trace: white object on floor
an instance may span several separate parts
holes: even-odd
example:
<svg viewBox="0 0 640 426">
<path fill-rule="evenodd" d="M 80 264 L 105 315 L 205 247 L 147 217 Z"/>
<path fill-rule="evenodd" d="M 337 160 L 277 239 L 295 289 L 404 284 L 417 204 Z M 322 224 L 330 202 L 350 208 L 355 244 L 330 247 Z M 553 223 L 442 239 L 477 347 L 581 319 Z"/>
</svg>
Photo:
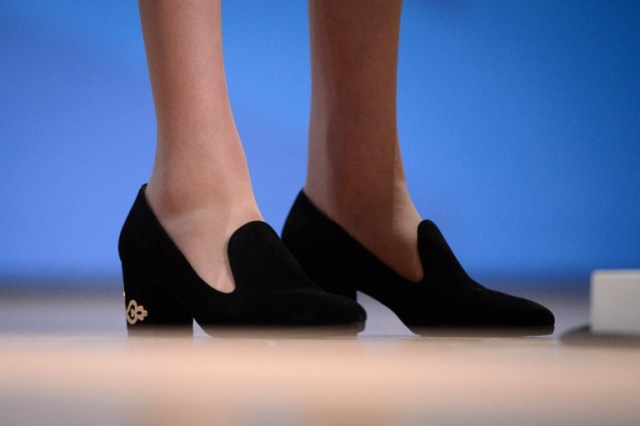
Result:
<svg viewBox="0 0 640 426">
<path fill-rule="evenodd" d="M 634 270 L 597 270 L 593 272 L 591 279 L 591 330 L 595 333 L 630 334 L 640 335 L 640 269 Z"/>
</svg>

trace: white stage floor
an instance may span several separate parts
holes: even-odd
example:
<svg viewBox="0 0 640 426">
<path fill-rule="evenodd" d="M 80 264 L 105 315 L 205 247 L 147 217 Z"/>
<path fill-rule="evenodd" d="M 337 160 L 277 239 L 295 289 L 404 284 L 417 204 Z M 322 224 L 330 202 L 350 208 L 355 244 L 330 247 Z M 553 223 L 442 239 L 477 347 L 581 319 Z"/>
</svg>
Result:
<svg viewBox="0 0 640 426">
<path fill-rule="evenodd" d="M 560 342 L 563 332 L 588 323 L 588 299 L 585 291 L 557 291 L 540 294 L 510 288 L 512 292 L 544 303 L 557 315 L 556 333 L 545 337 L 423 337 L 412 335 L 389 310 L 366 297 L 359 299 L 370 315 L 365 329 L 356 337 L 314 337 L 210 338 L 198 329 L 194 338 L 126 338 L 124 308 L 121 291 L 86 292 L 0 292 L 0 425 L 144 425 L 148 424 L 321 425 L 640 425 L 640 347 L 586 341 L 579 345 Z"/>
</svg>

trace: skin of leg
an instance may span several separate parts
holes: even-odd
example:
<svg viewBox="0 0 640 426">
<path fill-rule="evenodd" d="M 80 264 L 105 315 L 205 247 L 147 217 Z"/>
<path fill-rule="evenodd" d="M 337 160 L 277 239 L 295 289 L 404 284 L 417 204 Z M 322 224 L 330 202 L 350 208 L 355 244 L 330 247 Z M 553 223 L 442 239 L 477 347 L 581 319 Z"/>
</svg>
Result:
<svg viewBox="0 0 640 426">
<path fill-rule="evenodd" d="M 223 63 L 220 0 L 139 0 L 139 6 L 157 120 L 157 145 L 154 165 L 146 193 L 149 204 L 167 232 L 202 279 L 220 291 L 231 292 L 235 288 L 226 251 L 227 241 L 234 231 L 247 222 L 262 219 L 254 197 L 244 153 L 234 120 L 228 96 Z"/>
<path fill-rule="evenodd" d="M 311 42 L 312 94 L 307 175 L 304 190 L 308 197 L 323 211 L 390 268 L 406 278 L 417 281 L 423 274 L 417 248 L 417 228 L 421 218 L 415 208 L 407 190 L 397 134 L 396 109 L 397 67 L 401 1 L 395 0 L 309 0 L 309 11 Z"/>
</svg>

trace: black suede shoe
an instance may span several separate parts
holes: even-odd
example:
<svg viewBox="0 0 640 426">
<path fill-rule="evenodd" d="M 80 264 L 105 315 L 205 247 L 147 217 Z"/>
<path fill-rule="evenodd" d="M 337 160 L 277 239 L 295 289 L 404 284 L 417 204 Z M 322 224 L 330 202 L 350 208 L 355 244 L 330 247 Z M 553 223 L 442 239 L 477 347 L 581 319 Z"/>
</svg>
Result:
<svg viewBox="0 0 640 426">
<path fill-rule="evenodd" d="M 176 328 L 191 335 L 193 318 L 207 331 L 240 327 L 283 327 L 354 326 L 355 331 L 359 330 L 366 317 L 364 310 L 353 300 L 326 292 L 309 278 L 270 226 L 260 221 L 249 222 L 238 229 L 228 241 L 228 256 L 236 287 L 232 293 L 219 292 L 211 287 L 199 277 L 165 231 L 148 205 L 145 196 L 146 184 L 141 189 L 121 231 L 119 242 L 119 254 L 122 262 L 128 330 L 130 334 L 135 331 L 158 330 L 159 326 Z"/>
<path fill-rule="evenodd" d="M 427 219 L 418 226 L 418 249 L 424 271 L 424 278 L 418 282 L 407 280 L 390 269 L 315 206 L 301 190 L 290 212 L 283 230 L 282 239 L 310 277 L 328 291 L 355 299 L 357 290 L 368 294 L 388 307 L 413 331 L 419 334 L 427 334 L 445 329 L 488 331 L 497 329 L 497 334 L 538 335 L 553 333 L 555 318 L 549 310 L 534 302 L 487 289 L 470 278 L 463 269 L 435 224 Z"/>
</svg>

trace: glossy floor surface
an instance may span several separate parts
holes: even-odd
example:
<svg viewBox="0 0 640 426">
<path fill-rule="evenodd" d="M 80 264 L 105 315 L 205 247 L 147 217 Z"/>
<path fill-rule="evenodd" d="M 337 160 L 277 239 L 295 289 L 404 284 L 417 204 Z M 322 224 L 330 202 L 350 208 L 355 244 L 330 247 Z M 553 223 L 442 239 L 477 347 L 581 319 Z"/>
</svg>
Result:
<svg viewBox="0 0 640 426">
<path fill-rule="evenodd" d="M 198 328 L 193 338 L 158 337 L 126 338 L 123 299 L 120 291 L 89 292 L 6 291 L 0 294 L 0 425 L 156 425 L 496 425 L 640 425 L 640 346 L 590 339 L 560 339 L 567 331 L 588 323 L 588 294 L 584 291 L 527 292 L 514 289 L 514 293 L 540 301 L 552 309 L 558 319 L 555 333 L 542 337 L 468 336 L 459 335 L 415 336 L 405 328 L 389 310 L 364 296 L 359 299 L 370 315 L 365 329 L 356 336 L 316 335 L 281 335 L 208 337 Z"/>
</svg>

